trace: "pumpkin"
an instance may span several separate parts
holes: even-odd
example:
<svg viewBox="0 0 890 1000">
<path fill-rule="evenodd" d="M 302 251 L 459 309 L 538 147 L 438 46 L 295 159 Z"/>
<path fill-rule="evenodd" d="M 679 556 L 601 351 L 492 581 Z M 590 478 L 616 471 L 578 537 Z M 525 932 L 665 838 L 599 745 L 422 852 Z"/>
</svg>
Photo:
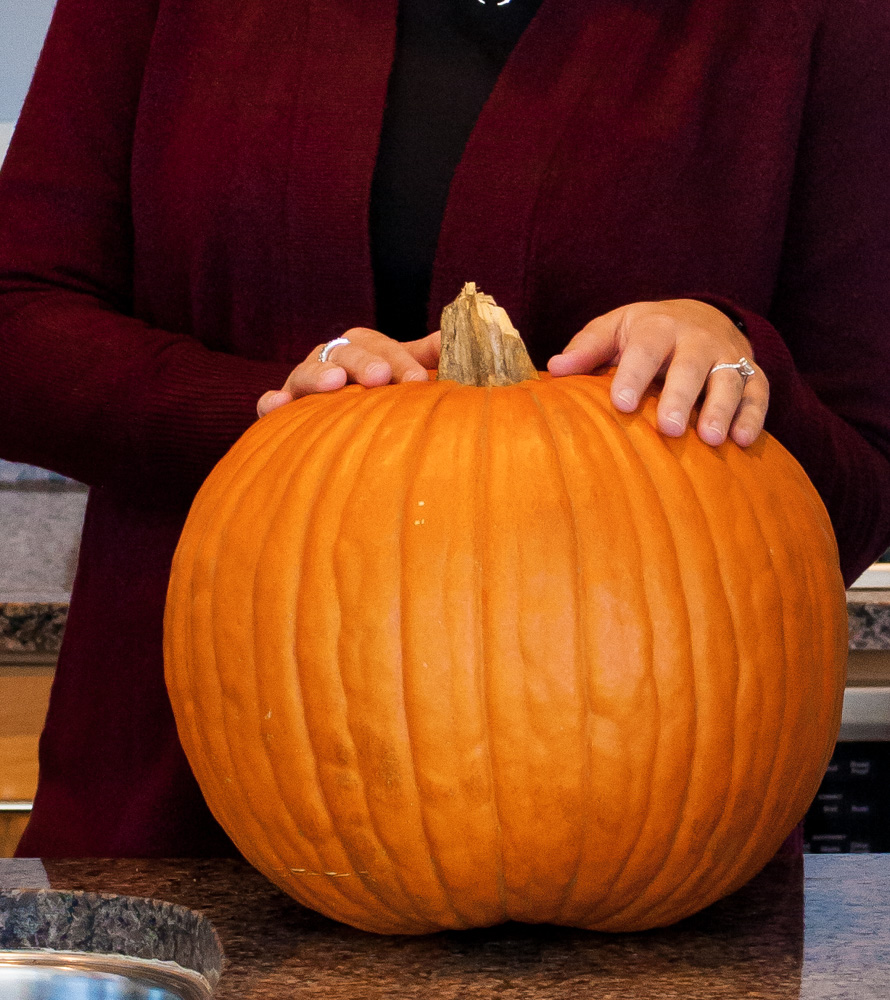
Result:
<svg viewBox="0 0 890 1000">
<path fill-rule="evenodd" d="M 766 433 L 751 448 L 705 446 L 692 431 L 675 440 L 656 431 L 654 391 L 635 415 L 621 414 L 609 404 L 610 375 L 537 378 L 503 312 L 469 285 L 443 317 L 443 368 L 452 378 L 308 396 L 256 422 L 219 463 L 194 501 L 174 560 L 165 619 L 166 677 L 181 740 L 210 808 L 248 861 L 306 906 L 367 931 L 414 934 L 517 920 L 621 932 L 671 924 L 735 890 L 762 868 L 806 811 L 830 757 L 840 720 L 847 641 L 845 597 L 829 518 L 801 467 Z M 487 351 L 479 386 L 452 377 Z M 460 334 L 495 333 L 495 353 Z M 516 384 L 498 385 L 502 369 L 520 372 Z"/>
</svg>

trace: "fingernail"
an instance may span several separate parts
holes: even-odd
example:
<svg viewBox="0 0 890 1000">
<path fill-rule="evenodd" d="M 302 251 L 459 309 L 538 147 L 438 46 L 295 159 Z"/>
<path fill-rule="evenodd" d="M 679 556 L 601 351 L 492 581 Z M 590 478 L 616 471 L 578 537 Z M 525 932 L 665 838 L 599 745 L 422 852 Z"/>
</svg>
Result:
<svg viewBox="0 0 890 1000">
<path fill-rule="evenodd" d="M 679 431 L 684 430 L 684 422 L 680 411 L 671 411 L 665 418 L 665 423 L 670 426 Z"/>
<path fill-rule="evenodd" d="M 638 399 L 637 395 L 632 389 L 622 389 L 617 395 L 617 399 L 631 409 L 636 407 Z"/>
<path fill-rule="evenodd" d="M 712 445 L 718 445 L 723 442 L 725 435 L 722 425 L 715 423 L 711 423 L 705 429 L 705 438 L 706 442 Z"/>
</svg>

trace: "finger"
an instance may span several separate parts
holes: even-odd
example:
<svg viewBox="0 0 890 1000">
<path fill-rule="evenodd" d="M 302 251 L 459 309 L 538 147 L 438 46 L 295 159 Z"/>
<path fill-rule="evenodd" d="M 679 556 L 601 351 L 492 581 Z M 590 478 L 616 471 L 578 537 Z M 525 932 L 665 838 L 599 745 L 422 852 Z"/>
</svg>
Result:
<svg viewBox="0 0 890 1000">
<path fill-rule="evenodd" d="M 551 374 L 558 377 L 575 374 L 589 373 L 615 360 L 618 350 L 618 331 L 623 310 L 614 310 L 591 321 L 569 341 L 562 353 L 555 355 L 548 361 L 547 368 Z"/>
<path fill-rule="evenodd" d="M 283 390 L 270 390 L 262 395 L 257 404 L 257 415 L 261 418 L 281 406 L 293 401 L 294 397 L 291 393 Z"/>
<path fill-rule="evenodd" d="M 431 335 L 418 341 L 406 343 L 398 342 L 378 331 L 365 328 L 352 328 L 343 335 L 351 342 L 331 351 L 332 359 L 345 368 L 351 381 L 370 387 L 391 382 L 428 381 L 428 374 L 425 365 L 413 355 L 415 350 L 426 358 L 431 355 L 431 346 L 437 342 Z M 436 354 L 433 366 L 438 363 Z"/>
<path fill-rule="evenodd" d="M 700 413 L 697 430 L 701 439 L 712 445 L 720 444 L 729 436 L 742 447 L 749 447 L 763 429 L 769 394 L 768 382 L 764 374 L 755 368 L 755 374 L 744 381 L 735 371 L 727 369 L 715 372 L 709 377 L 706 396 Z M 726 376 L 736 376 L 735 382 Z"/>
<path fill-rule="evenodd" d="M 667 366 L 677 341 L 677 321 L 671 317 L 663 314 L 652 314 L 627 324 L 626 332 L 618 334 L 624 339 L 624 345 L 619 363 L 610 390 L 611 399 L 616 408 L 624 412 L 633 412 L 637 407 L 643 395 L 655 377 Z"/>
<path fill-rule="evenodd" d="M 744 448 L 753 444 L 763 430 L 769 403 L 769 383 L 764 373 L 758 370 L 755 365 L 755 375 L 748 379 L 741 402 L 730 428 L 730 436 L 735 443 Z"/>
<path fill-rule="evenodd" d="M 733 369 L 724 369 L 714 372 L 707 377 L 706 394 L 699 415 L 696 428 L 699 437 L 706 443 L 713 446 L 721 445 L 728 435 L 730 426 L 740 406 L 746 381 Z"/>
<path fill-rule="evenodd" d="M 393 368 L 389 360 L 382 355 L 383 345 L 371 339 L 368 347 L 358 340 L 354 331 L 348 331 L 352 336 L 347 343 L 336 346 L 328 353 L 326 361 L 322 362 L 310 356 L 305 363 L 313 376 L 318 377 L 331 368 L 340 368 L 346 373 L 347 381 L 369 387 L 374 387 L 387 384 L 393 379 Z"/>
<path fill-rule="evenodd" d="M 666 435 L 676 437 L 681 436 L 687 428 L 692 410 L 704 387 L 712 362 L 711 358 L 678 349 L 665 372 L 664 385 L 660 394 L 657 410 L 657 422 L 659 430 Z M 735 406 L 739 402 L 736 397 Z"/>
<path fill-rule="evenodd" d="M 416 341 L 406 342 L 389 341 L 385 351 L 393 372 L 393 382 L 429 381 L 428 369 L 433 370 L 438 367 L 440 338 L 438 332 Z"/>
<path fill-rule="evenodd" d="M 438 368 L 441 350 L 441 331 L 436 331 L 416 341 L 406 342 L 401 345 L 423 369 L 425 374 L 427 370 Z"/>
<path fill-rule="evenodd" d="M 323 363 L 318 360 L 318 351 L 315 351 L 308 359 L 294 368 L 287 380 L 282 391 L 288 392 L 295 398 L 314 393 L 333 391 L 346 384 L 348 377 L 344 368 L 329 361 Z"/>
</svg>

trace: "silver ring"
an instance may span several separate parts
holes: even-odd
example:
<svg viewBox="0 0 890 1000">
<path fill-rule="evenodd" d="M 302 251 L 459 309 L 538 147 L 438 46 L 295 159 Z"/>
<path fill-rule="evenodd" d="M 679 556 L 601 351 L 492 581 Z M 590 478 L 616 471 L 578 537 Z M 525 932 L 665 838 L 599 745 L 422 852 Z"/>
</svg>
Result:
<svg viewBox="0 0 890 1000">
<path fill-rule="evenodd" d="M 338 346 L 351 344 L 348 338 L 342 337 L 338 337 L 327 342 L 318 355 L 318 360 L 323 363 L 327 362 L 331 351 Z"/>
<path fill-rule="evenodd" d="M 744 357 L 741 357 L 737 363 L 723 363 L 713 366 L 708 373 L 708 377 L 718 370 L 725 369 L 735 369 L 741 377 L 743 384 L 743 388 L 749 378 L 755 374 L 755 370 L 751 363 Z"/>
</svg>

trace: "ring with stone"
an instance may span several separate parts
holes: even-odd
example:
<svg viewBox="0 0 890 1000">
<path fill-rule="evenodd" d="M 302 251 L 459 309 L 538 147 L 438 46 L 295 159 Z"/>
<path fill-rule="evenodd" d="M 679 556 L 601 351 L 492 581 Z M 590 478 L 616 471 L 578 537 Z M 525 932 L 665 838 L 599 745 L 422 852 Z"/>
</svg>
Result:
<svg viewBox="0 0 890 1000">
<path fill-rule="evenodd" d="M 721 363 L 713 366 L 708 373 L 708 377 L 718 370 L 725 369 L 732 369 L 736 370 L 742 379 L 743 388 L 749 378 L 755 374 L 755 370 L 751 363 L 744 357 L 741 357 L 737 363 Z"/>
<path fill-rule="evenodd" d="M 327 342 L 323 347 L 318 356 L 318 360 L 323 363 L 327 362 L 331 351 L 338 346 L 351 344 L 348 338 L 342 337 L 338 337 Z"/>
</svg>

